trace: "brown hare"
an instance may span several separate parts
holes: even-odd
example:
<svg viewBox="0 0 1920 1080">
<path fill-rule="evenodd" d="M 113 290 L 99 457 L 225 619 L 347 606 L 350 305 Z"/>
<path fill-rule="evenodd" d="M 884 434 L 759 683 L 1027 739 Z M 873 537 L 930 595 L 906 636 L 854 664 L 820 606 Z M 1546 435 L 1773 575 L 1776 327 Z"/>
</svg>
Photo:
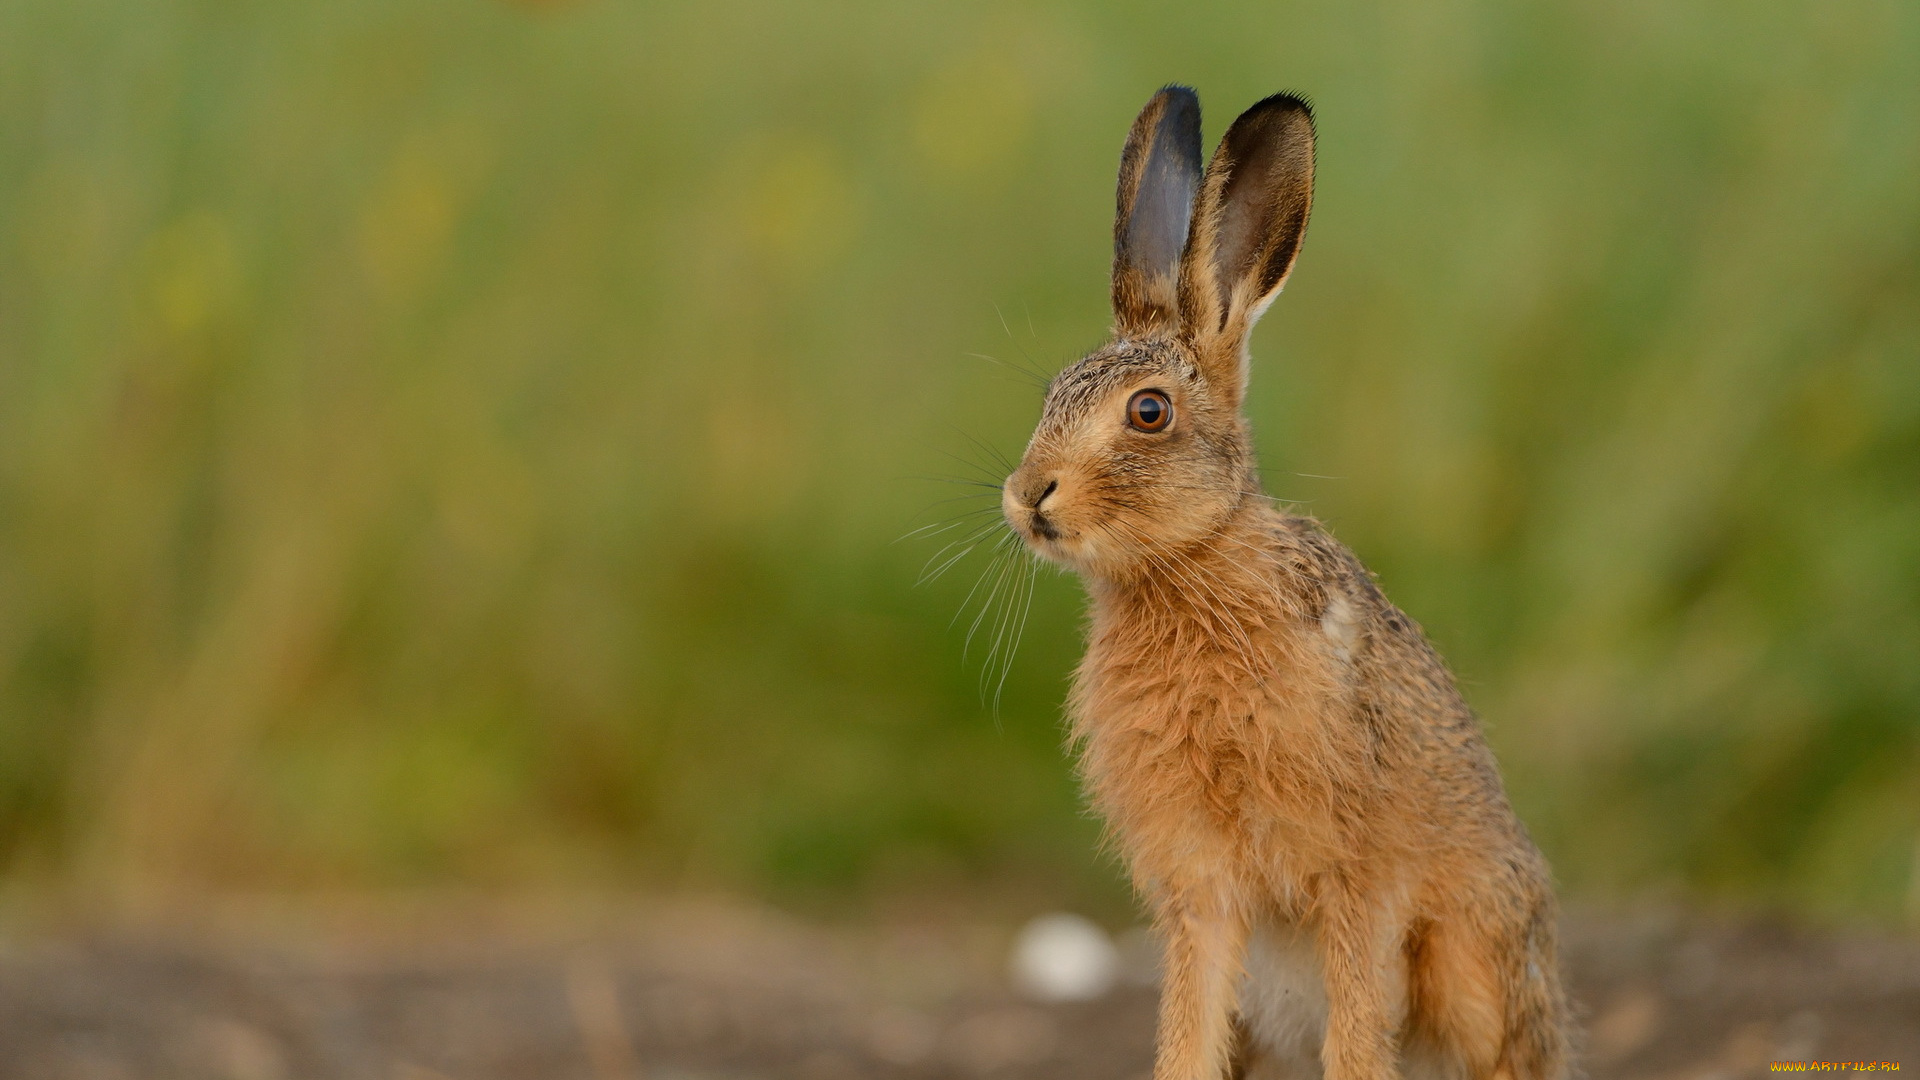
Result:
<svg viewBox="0 0 1920 1080">
<path fill-rule="evenodd" d="M 1288 278 L 1309 219 L 1315 136 L 1309 105 L 1284 93 L 1258 102 L 1232 124 L 1203 172 L 1198 97 L 1173 85 L 1153 97 L 1132 127 L 1121 156 L 1112 284 L 1113 338 L 1051 380 L 1036 433 L 1002 491 L 1004 517 L 1035 551 L 1080 573 L 1091 599 L 1088 645 L 1070 696 L 1071 735 L 1086 788 L 1153 915 L 1165 949 L 1155 1080 L 1216 1080 L 1229 1075 L 1378 1080 L 1400 1074 L 1550 1080 L 1568 1075 L 1569 1022 L 1555 958 L 1556 908 L 1547 866 L 1513 813 L 1475 719 L 1418 626 L 1384 598 L 1366 568 L 1313 520 L 1274 509 L 1260 491 L 1243 404 L 1249 331 Z"/>
</svg>

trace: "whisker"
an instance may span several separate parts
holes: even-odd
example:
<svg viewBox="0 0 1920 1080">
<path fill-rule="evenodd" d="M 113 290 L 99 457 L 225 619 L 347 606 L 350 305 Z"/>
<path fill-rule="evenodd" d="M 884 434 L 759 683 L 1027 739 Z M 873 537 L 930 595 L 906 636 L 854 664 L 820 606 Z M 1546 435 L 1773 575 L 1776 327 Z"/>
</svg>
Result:
<svg viewBox="0 0 1920 1080">
<path fill-rule="evenodd" d="M 1029 558 L 1027 562 L 1027 570 L 1025 594 L 1009 646 L 1004 655 L 999 679 L 995 687 L 993 699 L 993 710 L 997 718 L 1003 690 L 1024 635 L 1024 631 L 1031 613 L 1039 567 L 1036 560 Z"/>
<path fill-rule="evenodd" d="M 998 563 L 997 559 L 988 563 L 977 578 L 949 621 L 947 629 L 951 630 L 965 614 L 978 590 Z M 963 661 L 965 651 L 963 646 Z"/>
<path fill-rule="evenodd" d="M 967 468 L 977 470 L 983 479 L 979 482 L 998 484 L 998 476 L 981 463 L 967 459 L 947 451 L 939 451 L 942 455 Z"/>
<path fill-rule="evenodd" d="M 914 529 L 898 537 L 889 543 L 897 544 L 906 540 L 919 538 L 925 536 L 938 535 L 959 526 L 961 522 L 948 520 L 935 522 Z"/>
<path fill-rule="evenodd" d="M 986 616 L 993 608 L 1004 584 L 1011 564 L 1007 554 L 1003 551 L 993 564 L 997 571 L 979 612 L 970 626 L 963 647 L 963 660 L 968 656 L 972 642 Z"/>
<path fill-rule="evenodd" d="M 992 457 L 1003 469 L 1005 473 L 1012 473 L 1016 467 L 1001 451 L 980 439 L 965 432 L 961 432 L 962 436 L 967 439 L 978 449 Z"/>
<path fill-rule="evenodd" d="M 1000 513 L 999 499 L 992 492 L 970 492 L 936 500 L 927 504 L 920 514 L 932 513 L 940 508 L 949 507 L 955 503 L 963 503 L 980 499 L 994 499 L 991 504 L 971 507 L 960 511 L 961 514 Z"/>
<path fill-rule="evenodd" d="M 897 480 L 907 480 L 919 482 L 934 482 L 967 486 L 973 486 L 998 491 L 1002 488 L 1002 484 L 962 477 L 949 477 L 925 475 L 896 477 Z"/>
<path fill-rule="evenodd" d="M 964 353 L 963 355 L 993 363 L 1013 372 L 1019 376 L 1019 381 L 1032 385 L 1042 390 L 1047 389 L 1048 381 L 1039 373 L 1019 366 L 989 355 L 980 353 Z"/>
<path fill-rule="evenodd" d="M 937 580 L 974 550 L 984 539 L 984 535 L 993 527 L 991 523 L 979 527 L 973 532 L 957 540 L 950 542 L 931 557 L 914 585 L 918 587 Z M 936 567 L 933 564 L 956 546 L 960 548 Z"/>
<path fill-rule="evenodd" d="M 983 507 L 963 512 L 916 528 L 898 537 L 890 543 L 896 544 L 911 539 L 936 536 L 967 523 L 967 519 L 986 514 L 998 514 L 998 507 Z"/>
<path fill-rule="evenodd" d="M 982 667 L 980 682 L 980 693 L 983 705 L 988 703 L 988 687 L 994 680 L 994 670 L 1001 665 L 1001 656 L 1007 628 L 1010 622 L 1020 589 L 1020 578 L 1013 556 L 1009 556 L 1008 573 L 1011 578 L 1009 587 L 999 599 L 993 622 L 993 636 Z M 997 717 L 998 699 L 996 694 L 992 702 Z"/>
<path fill-rule="evenodd" d="M 1031 368 L 1038 374 L 1041 370 L 1039 365 L 1018 341 L 1012 333 L 1003 313 L 997 304 L 993 304 L 994 309 L 1009 340 L 1020 352 Z M 1038 340 L 1036 334 L 1034 339 Z"/>
</svg>

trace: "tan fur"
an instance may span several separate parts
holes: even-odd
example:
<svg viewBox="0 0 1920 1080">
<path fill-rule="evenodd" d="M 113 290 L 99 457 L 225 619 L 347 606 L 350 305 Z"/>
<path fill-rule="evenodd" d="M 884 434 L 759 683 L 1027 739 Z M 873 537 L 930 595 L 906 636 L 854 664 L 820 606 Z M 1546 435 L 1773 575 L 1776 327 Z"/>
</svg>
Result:
<svg viewBox="0 0 1920 1080">
<path fill-rule="evenodd" d="M 1178 325 L 1121 315 L 1114 340 L 1055 378 L 1038 429 L 1003 494 L 1006 517 L 1038 552 L 1081 572 L 1092 600 L 1088 646 L 1070 700 L 1071 736 L 1088 793 L 1154 916 L 1165 950 L 1156 1080 L 1323 1074 L 1331 1080 L 1375 1080 L 1413 1068 L 1446 1076 L 1554 1080 L 1567 1074 L 1567 1018 L 1554 955 L 1555 907 L 1547 868 L 1511 810 L 1475 720 L 1418 627 L 1384 598 L 1365 569 L 1315 522 L 1271 507 L 1259 490 L 1241 403 L 1247 332 L 1283 283 L 1304 232 L 1312 181 L 1312 121 L 1303 102 L 1277 95 L 1240 117 L 1205 171 L 1180 272 Z M 1148 434 L 1127 424 L 1127 402 L 1142 388 L 1165 393 L 1174 410 L 1167 430 Z M 1152 130 L 1169 89 L 1136 124 L 1121 177 L 1123 218 L 1142 184 L 1137 140 Z M 1115 278 L 1134 273 L 1117 246 Z M 1117 284 L 1117 303 L 1137 295 Z"/>
</svg>

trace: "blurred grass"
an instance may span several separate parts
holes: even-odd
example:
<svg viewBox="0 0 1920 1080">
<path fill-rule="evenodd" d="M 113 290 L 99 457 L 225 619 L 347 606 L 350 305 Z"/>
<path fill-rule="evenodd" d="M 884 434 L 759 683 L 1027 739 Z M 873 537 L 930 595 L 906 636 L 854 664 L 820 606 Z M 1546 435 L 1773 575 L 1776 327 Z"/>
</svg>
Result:
<svg viewBox="0 0 1920 1080">
<path fill-rule="evenodd" d="M 1502 0 L 1307 5 L 571 3 L 20 0 L 0 7 L 0 863 L 18 890 L 127 899 L 203 887 L 703 885 L 818 898 L 1007 881 L 1093 905 L 1124 903 L 1058 751 L 1057 705 L 1076 650 L 1076 587 L 1046 574 L 996 718 L 951 622 L 980 564 L 912 587 L 935 543 L 894 541 L 963 489 L 912 478 L 996 468 L 971 438 L 1013 455 L 1036 411 L 1037 391 L 972 353 L 1052 368 L 1101 337 L 1113 163 L 1132 111 L 1168 79 L 1200 87 L 1215 135 L 1236 109 L 1282 86 L 1314 95 L 1323 137 L 1319 203 L 1301 272 L 1258 336 L 1254 407 L 1271 489 L 1329 521 L 1443 645 L 1489 724 L 1519 804 L 1575 894 L 1669 893 L 1920 920 L 1920 9 L 1893 1 L 1532 5 Z"/>
</svg>

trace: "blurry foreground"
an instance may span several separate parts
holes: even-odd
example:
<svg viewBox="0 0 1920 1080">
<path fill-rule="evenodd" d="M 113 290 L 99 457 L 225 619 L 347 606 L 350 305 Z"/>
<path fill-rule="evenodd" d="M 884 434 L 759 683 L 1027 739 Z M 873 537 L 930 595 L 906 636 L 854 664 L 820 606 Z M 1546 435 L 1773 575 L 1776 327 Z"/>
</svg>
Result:
<svg viewBox="0 0 1920 1080">
<path fill-rule="evenodd" d="M 1045 1004 L 1007 989 L 1007 929 L 961 921 L 886 922 L 860 930 L 826 930 L 757 912 L 712 906 L 652 910 L 640 919 L 572 909 L 502 921 L 501 912 L 338 920 L 330 933 L 294 933 L 253 916 L 216 932 L 181 930 L 46 939 L 0 948 L 0 1054 L 17 1080 L 377 1080 L 807 1080 L 1025 1078 L 1133 1080 L 1149 1073 L 1154 1002 L 1149 967 L 1133 957 L 1117 987 L 1092 1000 Z M 1572 918 L 1567 955 L 1591 1028 L 1587 1060 L 1593 1079 L 1759 1077 L 1773 1059 L 1920 1061 L 1920 944 L 1814 936 L 1768 924 L 1716 925 L 1661 915 L 1630 919 Z"/>
</svg>

